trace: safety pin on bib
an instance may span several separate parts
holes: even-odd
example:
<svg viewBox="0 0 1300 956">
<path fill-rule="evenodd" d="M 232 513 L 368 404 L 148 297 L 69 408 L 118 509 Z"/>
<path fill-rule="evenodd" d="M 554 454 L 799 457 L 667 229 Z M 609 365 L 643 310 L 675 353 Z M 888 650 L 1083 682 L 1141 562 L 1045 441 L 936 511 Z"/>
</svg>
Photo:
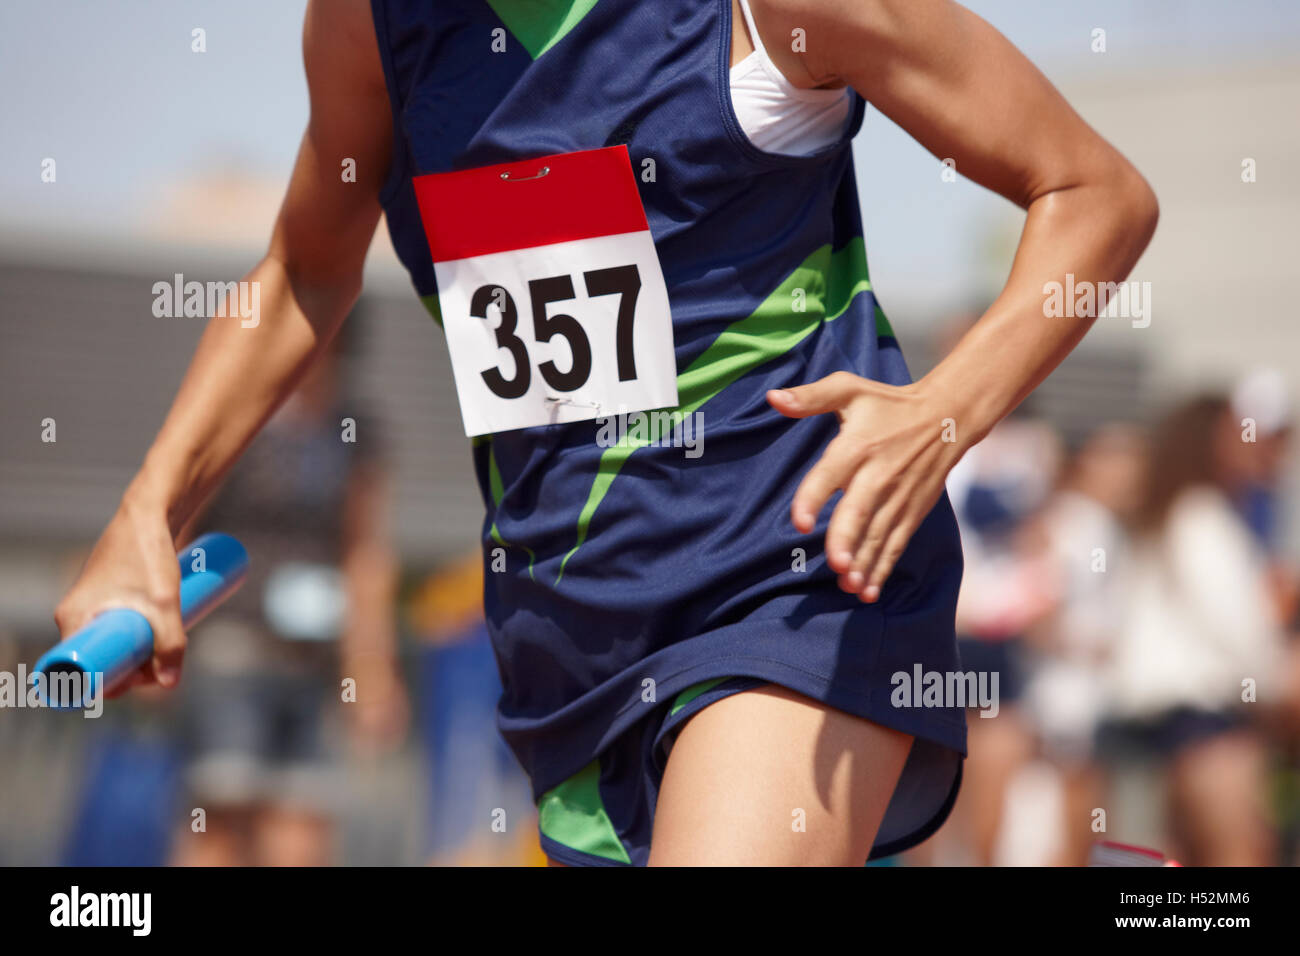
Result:
<svg viewBox="0 0 1300 956">
<path fill-rule="evenodd" d="M 527 177 L 522 177 L 512 178 L 509 172 L 501 172 L 500 177 L 503 181 L 513 182 L 518 182 L 529 181 L 539 179 L 549 174 L 550 170 L 549 166 L 543 166 L 535 175 Z"/>
<path fill-rule="evenodd" d="M 598 413 L 601 408 L 600 402 L 585 402 L 553 396 L 548 396 L 544 399 L 548 404 L 555 405 L 565 405 L 594 408 Z"/>
</svg>

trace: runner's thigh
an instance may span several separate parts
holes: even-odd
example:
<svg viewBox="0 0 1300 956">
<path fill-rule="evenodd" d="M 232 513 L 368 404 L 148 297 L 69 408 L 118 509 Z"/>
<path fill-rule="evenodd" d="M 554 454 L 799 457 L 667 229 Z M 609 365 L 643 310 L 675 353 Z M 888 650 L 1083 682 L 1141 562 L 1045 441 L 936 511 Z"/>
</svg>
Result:
<svg viewBox="0 0 1300 956">
<path fill-rule="evenodd" d="M 863 865 L 913 742 L 911 736 L 846 713 L 773 684 L 731 695 L 705 708 L 683 727 L 672 749 L 658 797 L 650 857 L 650 865 Z"/>
</svg>

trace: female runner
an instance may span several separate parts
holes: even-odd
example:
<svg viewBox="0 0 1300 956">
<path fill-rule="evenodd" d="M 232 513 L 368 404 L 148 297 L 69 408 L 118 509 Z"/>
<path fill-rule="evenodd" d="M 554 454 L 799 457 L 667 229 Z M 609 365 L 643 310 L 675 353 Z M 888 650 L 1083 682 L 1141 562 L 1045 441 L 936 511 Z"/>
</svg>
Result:
<svg viewBox="0 0 1300 956">
<path fill-rule="evenodd" d="M 108 605 L 136 607 L 154 626 L 156 654 L 139 679 L 176 684 L 186 640 L 178 616 L 175 535 L 330 341 L 359 295 L 364 259 L 381 213 L 418 294 L 446 331 L 484 498 L 485 606 L 504 683 L 499 725 L 532 780 L 545 852 L 559 864 L 855 864 L 914 845 L 938 828 L 956 796 L 965 741 L 961 701 L 896 694 L 896 675 L 957 673 L 952 617 L 962 567 L 956 529 L 943 486 L 949 469 L 1060 362 L 1089 328 L 1089 317 L 1045 317 L 1044 284 L 1122 281 L 1150 240 L 1158 216 L 1154 194 L 1137 171 L 1078 116 L 1033 65 L 987 23 L 950 0 L 377 0 L 311 0 L 303 40 L 312 112 L 267 255 L 245 278 L 261 283 L 261 323 L 212 320 L 160 433 L 55 619 L 66 636 Z M 867 100 L 962 175 L 1019 204 L 1028 214 L 1005 288 L 975 326 L 931 373 L 913 383 L 868 279 L 851 149 Z M 691 455 L 660 426 L 610 430 L 608 413 L 666 408 L 698 437 Z"/>
</svg>

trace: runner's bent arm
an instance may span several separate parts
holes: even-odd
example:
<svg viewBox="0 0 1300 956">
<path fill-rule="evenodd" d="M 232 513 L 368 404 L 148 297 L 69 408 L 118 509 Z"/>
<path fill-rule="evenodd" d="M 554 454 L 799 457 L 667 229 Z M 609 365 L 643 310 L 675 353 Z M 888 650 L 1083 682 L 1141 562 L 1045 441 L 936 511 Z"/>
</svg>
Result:
<svg viewBox="0 0 1300 956">
<path fill-rule="evenodd" d="M 955 159 L 956 171 L 1018 204 L 1029 212 L 1008 280 L 1000 295 L 949 356 L 919 382 L 899 389 L 843 373 L 769 396 L 774 407 L 793 418 L 836 411 L 842 429 L 797 490 L 792 506 L 793 522 L 806 532 L 836 489 L 845 489 L 827 532 L 827 558 L 845 590 L 873 601 L 919 524 L 939 498 L 948 469 L 1060 363 L 1090 327 L 1092 318 L 1046 318 L 1043 285 L 1072 273 L 1077 282 L 1117 282 L 1125 278 L 1152 237 L 1158 215 L 1154 193 L 1132 165 L 1090 128 L 1023 54 L 981 18 L 950 0 L 751 0 L 757 27 L 775 40 L 803 29 L 807 52 L 793 52 L 786 41 L 767 44 L 779 67 L 801 87 L 850 85 L 938 157 Z M 955 441 L 941 440 L 947 420 L 955 432 Z"/>
<path fill-rule="evenodd" d="M 391 115 L 368 6 L 343 0 L 313 0 L 306 15 L 303 46 L 312 112 L 266 256 L 244 279 L 260 284 L 260 322 L 248 328 L 237 318 L 211 319 L 162 428 L 80 576 L 59 607 L 55 618 L 65 638 L 107 606 L 131 606 L 151 620 L 156 650 L 146 675 L 169 687 L 178 679 L 185 640 L 179 617 L 175 537 L 336 331 L 360 293 L 363 262 L 381 212 L 377 197 L 390 165 Z M 343 182 L 341 164 L 346 157 L 356 160 L 356 182 Z"/>
</svg>

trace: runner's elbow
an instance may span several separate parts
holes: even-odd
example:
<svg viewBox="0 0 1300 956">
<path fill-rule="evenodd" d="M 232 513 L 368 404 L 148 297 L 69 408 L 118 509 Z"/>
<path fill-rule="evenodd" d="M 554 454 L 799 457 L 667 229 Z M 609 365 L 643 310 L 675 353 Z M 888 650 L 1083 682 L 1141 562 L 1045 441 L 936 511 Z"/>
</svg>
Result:
<svg viewBox="0 0 1300 956">
<path fill-rule="evenodd" d="M 340 318 L 349 312 L 360 296 L 363 285 L 363 270 L 359 267 L 347 266 L 334 261 L 322 263 L 312 259 L 273 249 L 266 258 L 276 263 L 282 271 L 293 299 L 308 317 L 327 316 Z"/>
<path fill-rule="evenodd" d="M 1117 156 L 1116 163 L 1102 180 L 1106 187 L 1107 199 L 1106 205 L 1115 224 L 1117 231 L 1138 241 L 1139 249 L 1144 249 L 1154 232 L 1159 218 L 1159 204 L 1154 190 L 1138 170 L 1126 159 Z"/>
<path fill-rule="evenodd" d="M 1127 168 L 1120 178 L 1119 189 L 1119 202 L 1123 219 L 1130 231 L 1144 236 L 1148 241 L 1154 233 L 1159 219 L 1159 205 L 1155 192 L 1147 181 L 1135 167 L 1126 163 Z"/>
</svg>

